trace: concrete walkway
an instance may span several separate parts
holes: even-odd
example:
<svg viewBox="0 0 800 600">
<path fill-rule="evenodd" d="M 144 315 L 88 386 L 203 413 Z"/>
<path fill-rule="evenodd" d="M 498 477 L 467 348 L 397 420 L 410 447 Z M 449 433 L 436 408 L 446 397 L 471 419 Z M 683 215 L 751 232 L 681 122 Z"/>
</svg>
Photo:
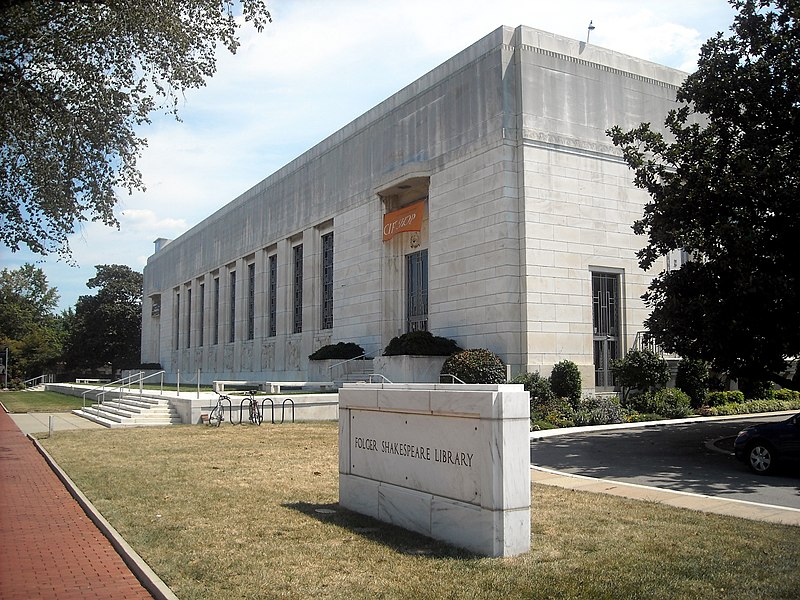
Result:
<svg viewBox="0 0 800 600">
<path fill-rule="evenodd" d="M 28 413 L 24 414 L 9 414 L 14 423 L 18 426 L 22 433 L 26 435 L 34 433 L 49 433 L 51 425 L 53 431 L 58 431 L 80 429 L 106 429 L 103 426 L 71 413 Z"/>
<path fill-rule="evenodd" d="M 150 599 L 154 597 L 134 575 L 115 548 L 87 515 L 34 445 L 4 411 L 0 411 L 0 597 L 5 600 L 58 599 Z M 42 423 L 36 416 L 28 422 Z M 49 422 L 45 419 L 45 432 Z"/>
</svg>

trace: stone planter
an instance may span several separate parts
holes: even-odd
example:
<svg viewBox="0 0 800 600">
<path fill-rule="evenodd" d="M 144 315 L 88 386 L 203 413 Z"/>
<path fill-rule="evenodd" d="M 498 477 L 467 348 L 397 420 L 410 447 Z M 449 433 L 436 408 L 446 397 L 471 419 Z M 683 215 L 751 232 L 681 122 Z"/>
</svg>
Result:
<svg viewBox="0 0 800 600">
<path fill-rule="evenodd" d="M 396 356 L 381 356 L 373 359 L 374 372 L 383 376 L 393 383 L 439 383 L 439 377 L 442 366 L 447 357 L 443 356 L 398 355 Z"/>
</svg>

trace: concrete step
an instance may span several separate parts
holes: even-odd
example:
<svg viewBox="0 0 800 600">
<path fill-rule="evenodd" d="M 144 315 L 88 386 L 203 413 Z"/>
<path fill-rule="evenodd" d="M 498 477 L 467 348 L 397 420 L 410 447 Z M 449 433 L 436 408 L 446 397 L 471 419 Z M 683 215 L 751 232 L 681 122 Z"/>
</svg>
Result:
<svg viewBox="0 0 800 600">
<path fill-rule="evenodd" d="M 177 424 L 181 422 L 177 412 L 165 399 L 125 396 L 121 398 L 108 400 L 101 404 L 96 404 L 72 411 L 77 415 L 107 427 L 159 426 L 164 425 Z"/>
</svg>

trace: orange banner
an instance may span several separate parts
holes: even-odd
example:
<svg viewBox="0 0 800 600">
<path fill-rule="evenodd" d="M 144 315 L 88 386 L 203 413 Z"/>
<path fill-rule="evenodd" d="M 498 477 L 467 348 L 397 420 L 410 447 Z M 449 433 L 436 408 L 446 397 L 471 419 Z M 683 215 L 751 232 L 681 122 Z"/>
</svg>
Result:
<svg viewBox="0 0 800 600">
<path fill-rule="evenodd" d="M 409 231 L 420 231 L 424 214 L 425 201 L 424 200 L 385 215 L 384 214 L 383 225 L 383 242 L 387 241 L 391 239 L 398 233 Z"/>
</svg>

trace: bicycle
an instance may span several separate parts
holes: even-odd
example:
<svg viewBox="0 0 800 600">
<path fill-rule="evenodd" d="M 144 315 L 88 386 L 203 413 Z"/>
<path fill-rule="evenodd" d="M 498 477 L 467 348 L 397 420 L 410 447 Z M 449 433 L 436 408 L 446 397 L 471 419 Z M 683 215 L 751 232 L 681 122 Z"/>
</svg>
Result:
<svg viewBox="0 0 800 600">
<path fill-rule="evenodd" d="M 248 392 L 249 398 L 249 419 L 252 424 L 259 425 L 262 423 L 263 417 L 262 413 L 257 401 L 256 396 L 256 390 L 251 390 Z"/>
<path fill-rule="evenodd" d="M 218 398 L 216 406 L 212 410 L 209 416 L 208 422 L 209 426 L 214 426 L 219 427 L 221 423 L 224 419 L 224 413 L 223 400 L 230 402 L 230 398 L 217 392 Z"/>
</svg>

